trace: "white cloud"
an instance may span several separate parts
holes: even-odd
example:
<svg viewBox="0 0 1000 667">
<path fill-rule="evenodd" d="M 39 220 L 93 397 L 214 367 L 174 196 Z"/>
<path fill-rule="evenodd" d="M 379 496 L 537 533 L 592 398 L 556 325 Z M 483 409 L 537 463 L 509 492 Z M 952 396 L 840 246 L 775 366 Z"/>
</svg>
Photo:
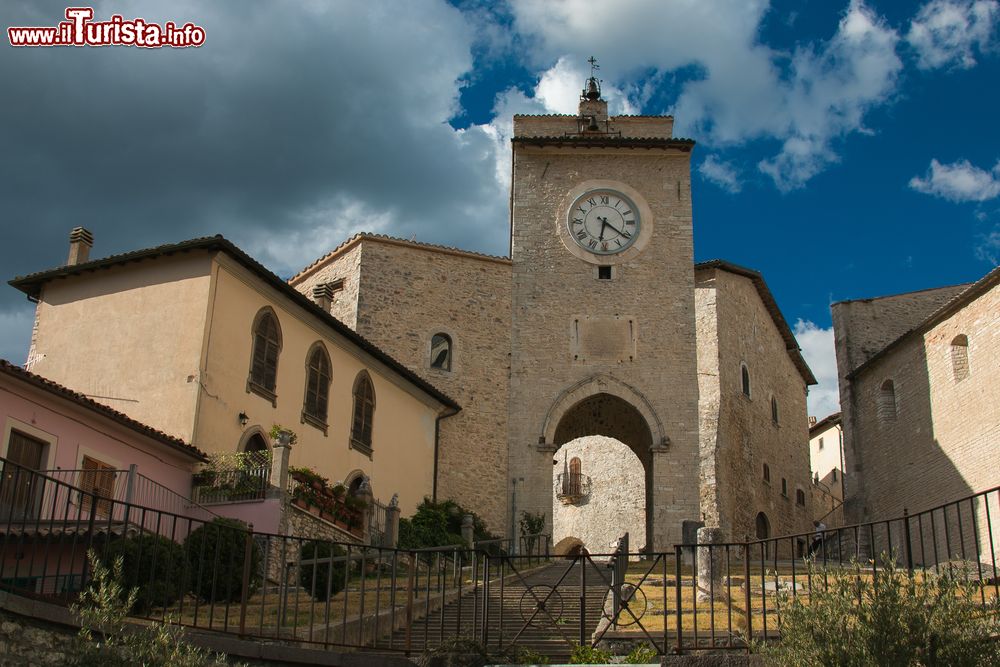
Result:
<svg viewBox="0 0 1000 667">
<path fill-rule="evenodd" d="M 654 78 L 684 68 L 696 68 L 703 76 L 684 82 L 673 110 L 678 135 L 695 137 L 713 147 L 740 144 L 760 138 L 780 141 L 780 151 L 760 163 L 760 167 L 783 191 L 800 187 L 837 159 L 834 142 L 854 132 L 867 132 L 862 119 L 870 109 L 888 100 L 895 92 L 902 64 L 895 52 L 900 36 L 860 0 L 851 0 L 834 36 L 828 42 L 803 46 L 790 54 L 777 52 L 759 41 L 762 21 L 769 8 L 765 1 L 733 3 L 722 0 L 638 0 L 624 5 L 580 0 L 541 3 L 527 0 L 513 0 L 512 9 L 517 29 L 532 39 L 537 48 L 530 56 L 540 65 L 562 59 L 582 64 L 590 53 L 602 54 L 608 81 L 621 81 L 653 71 Z M 627 88 L 631 104 L 639 104 L 650 97 L 648 88 Z"/>
<path fill-rule="evenodd" d="M 974 51 L 986 52 L 993 48 L 991 43 L 995 36 L 997 22 L 1000 17 L 1000 5 L 994 0 L 933 0 L 923 6 L 911 23 L 906 39 L 918 55 L 918 68 L 931 69 L 945 67 L 972 68 L 976 63 Z"/>
<path fill-rule="evenodd" d="M 995 266 L 1000 265 L 1000 225 L 996 225 L 991 231 L 980 236 L 979 243 L 975 249 L 975 255 L 979 260 L 987 262 Z"/>
<path fill-rule="evenodd" d="M 909 187 L 917 191 L 956 202 L 987 201 L 1000 195 L 1000 160 L 990 172 L 972 165 L 967 159 L 950 164 L 943 164 L 933 158 L 925 178 L 913 177 L 909 183 Z"/>
<path fill-rule="evenodd" d="M 800 319 L 795 324 L 794 331 L 804 358 L 818 381 L 818 385 L 809 388 L 808 401 L 808 413 L 821 419 L 829 414 L 840 411 L 838 379 L 833 328 L 822 328 L 810 321 Z"/>
<path fill-rule="evenodd" d="M 902 63 L 896 53 L 898 34 L 859 0 L 852 0 L 847 12 L 841 20 L 837 32 L 829 42 L 819 47 L 797 50 L 792 59 L 792 78 L 781 86 L 788 109 L 787 137 L 778 155 L 760 162 L 759 169 L 773 179 L 778 188 L 785 191 L 801 187 L 814 176 L 839 159 L 833 147 L 833 141 L 854 132 L 871 133 L 863 124 L 864 113 L 888 99 L 895 92 Z"/>
<path fill-rule="evenodd" d="M 723 161 L 719 160 L 715 155 L 708 155 L 698 167 L 699 172 L 708 180 L 724 190 L 731 193 L 737 193 L 741 191 L 742 187 L 742 183 L 738 171 L 731 162 Z"/>
<path fill-rule="evenodd" d="M 17 365 L 23 365 L 27 358 L 31 337 L 31 331 L 34 319 L 34 309 L 29 303 L 24 305 L 0 312 L 0 357 Z"/>
</svg>

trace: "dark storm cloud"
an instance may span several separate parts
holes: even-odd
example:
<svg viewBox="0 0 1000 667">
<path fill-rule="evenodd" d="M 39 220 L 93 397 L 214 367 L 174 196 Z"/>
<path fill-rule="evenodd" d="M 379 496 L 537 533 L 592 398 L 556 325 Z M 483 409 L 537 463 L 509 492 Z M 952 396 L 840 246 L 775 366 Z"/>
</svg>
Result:
<svg viewBox="0 0 1000 667">
<path fill-rule="evenodd" d="M 446 123 L 456 112 L 459 79 L 469 70 L 475 30 L 455 8 L 430 1 L 417 3 L 170 3 L 96 5 L 96 19 L 108 19 L 113 12 L 154 21 L 193 22 L 207 28 L 207 43 L 198 49 L 76 48 L 4 48 L 0 71 L 4 101 L 0 106 L 0 208 L 5 232 L 1 263 L 7 277 L 63 263 L 68 229 L 82 224 L 96 233 L 95 256 L 221 232 L 286 275 L 354 231 L 369 229 L 496 252 L 505 251 L 506 206 L 494 175 L 491 140 L 478 128 L 459 134 Z M 26 2 L 5 3 L 0 13 L 4 25 L 57 25 L 66 4 Z M 0 310 L 13 317 L 19 296 L 7 287 Z"/>
</svg>

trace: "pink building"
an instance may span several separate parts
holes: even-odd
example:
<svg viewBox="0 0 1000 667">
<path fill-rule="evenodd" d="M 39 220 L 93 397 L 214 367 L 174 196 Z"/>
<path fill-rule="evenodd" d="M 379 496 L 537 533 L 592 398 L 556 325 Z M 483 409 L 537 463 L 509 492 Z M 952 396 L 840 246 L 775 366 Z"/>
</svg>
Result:
<svg viewBox="0 0 1000 667">
<path fill-rule="evenodd" d="M 168 537 L 174 532 L 190 530 L 190 521 L 209 518 L 189 501 L 194 466 L 207 458 L 201 451 L 63 386 L 0 360 L 0 422 L 3 426 L 0 457 L 0 583 L 40 592 L 69 591 L 75 587 L 72 572 L 81 572 L 85 550 L 97 536 L 137 529 L 158 532 Z M 129 505 L 162 510 L 155 517 Z"/>
</svg>

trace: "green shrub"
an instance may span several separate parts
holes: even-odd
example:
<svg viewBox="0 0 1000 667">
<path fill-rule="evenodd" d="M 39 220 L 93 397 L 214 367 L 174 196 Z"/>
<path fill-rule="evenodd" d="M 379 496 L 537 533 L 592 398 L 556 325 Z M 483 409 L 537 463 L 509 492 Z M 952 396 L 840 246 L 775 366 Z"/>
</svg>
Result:
<svg viewBox="0 0 1000 667">
<path fill-rule="evenodd" d="M 123 585 L 124 573 L 122 556 L 115 558 L 109 568 L 90 550 L 87 554 L 92 574 L 91 583 L 82 591 L 78 602 L 71 606 L 71 612 L 78 618 L 81 628 L 75 640 L 67 650 L 67 664 L 76 667 L 131 667 L 137 665 L 150 667 L 236 667 L 236 663 L 230 665 L 224 655 L 212 653 L 187 643 L 179 626 L 166 622 L 157 622 L 142 626 L 127 627 L 126 619 L 136 598 L 136 589 L 129 590 Z"/>
<path fill-rule="evenodd" d="M 655 649 L 646 644 L 638 644 L 623 658 L 623 664 L 650 664 L 659 662 L 659 655 Z"/>
<path fill-rule="evenodd" d="M 596 648 L 589 645 L 577 645 L 572 652 L 570 658 L 570 664 L 606 664 L 611 662 L 612 656 L 610 652 L 606 650 Z"/>
<path fill-rule="evenodd" d="M 173 541 L 155 534 L 144 534 L 138 536 L 115 540 L 108 545 L 102 557 L 102 563 L 108 568 L 121 557 L 123 582 L 127 586 L 136 586 L 136 597 L 132 611 L 141 616 L 158 607 L 168 607 L 184 593 L 184 579 L 187 563 L 183 549 Z"/>
<path fill-rule="evenodd" d="M 317 601 L 325 601 L 327 597 L 335 595 L 344 588 L 345 581 L 346 561 L 300 565 L 299 574 L 299 582 L 302 588 L 313 596 Z M 300 560 L 305 561 L 341 557 L 345 555 L 345 550 L 338 545 L 323 541 L 310 541 L 303 544 L 300 551 Z"/>
<path fill-rule="evenodd" d="M 828 666 L 980 666 L 1000 664 L 1000 643 L 988 638 L 1000 636 L 1000 603 L 995 599 L 982 603 L 974 574 L 960 570 L 942 575 L 918 573 L 914 576 L 897 569 L 892 559 L 883 557 L 876 577 L 855 563 L 854 570 L 829 574 L 829 586 L 814 588 L 811 595 L 794 598 L 779 596 L 778 605 L 781 621 L 781 641 L 757 648 L 768 658 L 768 664 L 811 667 Z M 814 576 L 812 581 L 819 582 L 822 578 Z"/>
<path fill-rule="evenodd" d="M 184 544 L 190 569 L 187 578 L 191 592 L 207 601 L 237 601 L 241 599 L 248 526 L 240 520 L 224 518 L 218 518 L 190 533 Z M 253 542 L 251 550 L 250 573 L 248 596 L 256 591 L 261 582 L 260 565 L 262 557 L 260 547 Z"/>
<path fill-rule="evenodd" d="M 398 544 L 400 549 L 412 549 L 458 545 L 464 545 L 461 534 L 461 527 L 464 516 L 470 513 L 473 517 L 473 532 L 475 540 L 490 540 L 496 537 L 487 530 L 481 518 L 451 500 L 435 503 L 425 498 L 411 518 L 400 520 Z"/>
</svg>

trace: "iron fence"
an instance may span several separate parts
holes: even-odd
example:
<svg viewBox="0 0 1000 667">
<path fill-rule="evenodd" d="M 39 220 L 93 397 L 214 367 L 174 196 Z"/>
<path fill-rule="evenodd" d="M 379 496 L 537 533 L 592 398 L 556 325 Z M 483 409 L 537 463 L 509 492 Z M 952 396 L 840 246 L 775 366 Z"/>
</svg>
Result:
<svg viewBox="0 0 1000 667">
<path fill-rule="evenodd" d="M 626 536 L 612 553 L 551 556 L 547 534 L 476 543 L 472 550 L 459 546 L 416 551 L 263 533 L 204 517 L 143 507 L 89 491 L 0 459 L 0 587 L 24 595 L 62 603 L 71 602 L 92 576 L 86 552 L 106 561 L 123 556 L 125 584 L 140 591 L 135 617 L 155 620 L 170 618 L 182 625 L 254 638 L 316 646 L 416 653 L 459 637 L 474 639 L 496 652 L 525 647 L 555 659 L 566 659 L 577 645 L 646 643 L 659 654 L 716 648 L 745 649 L 750 640 L 778 637 L 777 595 L 805 596 L 825 577 L 860 560 L 873 576 L 879 568 L 869 555 L 886 550 L 913 571 L 939 571 L 961 565 L 970 566 L 984 602 L 999 595 L 995 544 L 1000 488 L 898 519 L 760 541 L 678 545 L 669 553 L 632 553 Z"/>
</svg>

